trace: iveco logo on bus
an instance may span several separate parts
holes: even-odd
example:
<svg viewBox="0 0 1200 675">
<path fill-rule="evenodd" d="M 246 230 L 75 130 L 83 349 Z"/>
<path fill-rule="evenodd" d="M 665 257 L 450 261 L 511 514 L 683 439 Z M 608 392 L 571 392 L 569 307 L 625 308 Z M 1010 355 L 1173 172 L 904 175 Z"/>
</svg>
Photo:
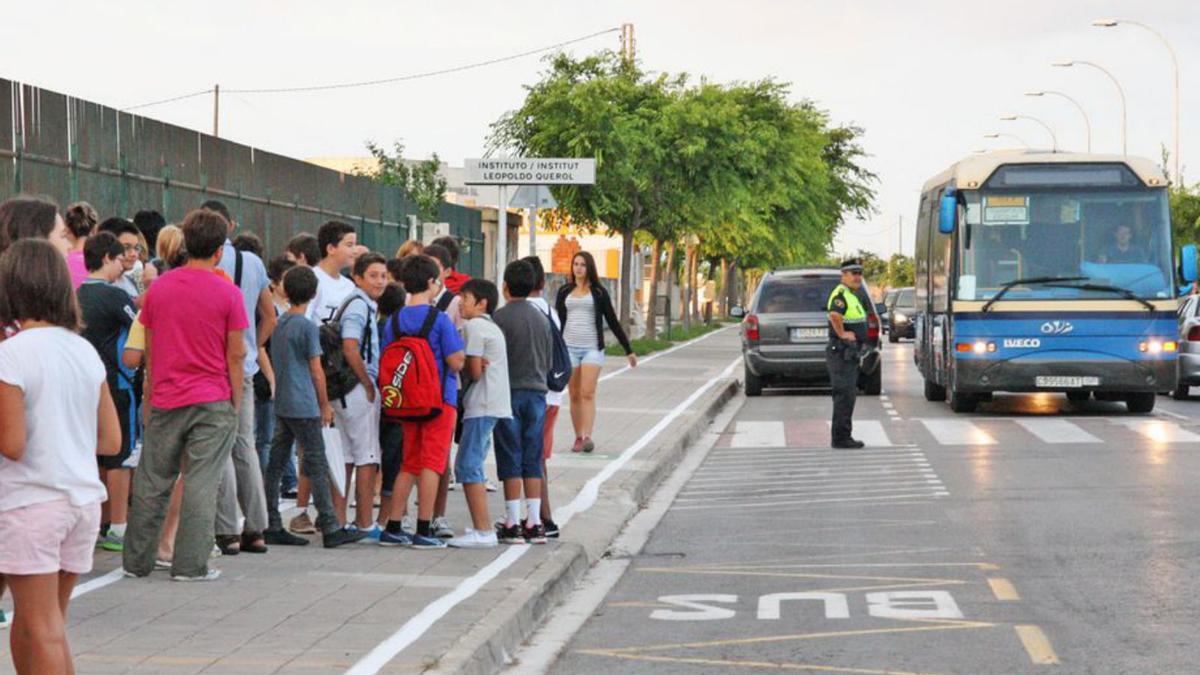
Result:
<svg viewBox="0 0 1200 675">
<path fill-rule="evenodd" d="M 1074 330 L 1074 325 L 1067 321 L 1056 320 L 1054 321 L 1046 322 L 1042 324 L 1040 329 L 1043 334 L 1052 335 L 1062 335 L 1070 333 Z"/>
<path fill-rule="evenodd" d="M 1027 349 L 1035 349 L 1040 347 L 1040 339 L 1034 338 L 1020 338 L 1016 339 L 1004 339 L 1003 344 L 1004 348 Z"/>
</svg>

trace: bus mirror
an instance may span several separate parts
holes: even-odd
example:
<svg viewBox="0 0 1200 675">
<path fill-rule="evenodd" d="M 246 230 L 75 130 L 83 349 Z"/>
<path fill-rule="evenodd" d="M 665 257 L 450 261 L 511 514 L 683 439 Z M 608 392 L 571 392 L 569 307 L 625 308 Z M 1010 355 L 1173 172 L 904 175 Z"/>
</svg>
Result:
<svg viewBox="0 0 1200 675">
<path fill-rule="evenodd" d="M 951 234 L 955 228 L 957 213 L 957 200 L 955 196 L 951 194 L 947 194 L 941 198 L 939 215 L 938 230 L 943 234 Z"/>
<path fill-rule="evenodd" d="M 1182 277 L 1185 282 L 1192 283 L 1197 281 L 1198 275 L 1197 246 L 1194 244 L 1188 244 L 1181 247 L 1181 267 Z"/>
</svg>

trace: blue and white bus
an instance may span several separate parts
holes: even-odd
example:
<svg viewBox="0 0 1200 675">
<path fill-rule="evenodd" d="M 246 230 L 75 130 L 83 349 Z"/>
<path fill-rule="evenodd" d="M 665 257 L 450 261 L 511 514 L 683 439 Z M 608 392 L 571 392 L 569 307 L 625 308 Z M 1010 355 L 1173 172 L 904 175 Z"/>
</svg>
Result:
<svg viewBox="0 0 1200 675">
<path fill-rule="evenodd" d="M 1125 401 L 1129 412 L 1151 412 L 1157 393 L 1174 389 L 1178 348 L 1176 313 L 1179 284 L 1196 280 L 1196 246 L 1183 246 L 1177 259 L 1172 243 L 1166 178 L 1151 161 L 1127 156 L 1005 151 L 970 156 L 929 180 L 922 190 L 916 240 L 916 280 L 917 310 L 915 361 L 925 380 L 926 400 L 948 400 L 955 412 L 970 412 L 997 392 L 1064 392 L 1074 402 L 1096 399 Z"/>
</svg>

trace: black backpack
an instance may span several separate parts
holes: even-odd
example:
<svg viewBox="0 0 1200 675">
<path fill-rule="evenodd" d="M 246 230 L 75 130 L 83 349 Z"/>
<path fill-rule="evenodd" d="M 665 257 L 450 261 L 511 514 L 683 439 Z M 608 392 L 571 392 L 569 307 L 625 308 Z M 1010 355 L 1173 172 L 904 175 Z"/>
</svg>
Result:
<svg viewBox="0 0 1200 675">
<path fill-rule="evenodd" d="M 360 295 L 354 294 L 345 300 L 330 319 L 322 323 L 319 330 L 320 343 L 322 351 L 321 364 L 325 376 L 328 401 L 341 400 L 360 383 L 357 376 L 346 361 L 342 348 L 341 321 L 344 313 L 352 302 L 356 300 L 366 302 Z M 376 329 L 368 310 L 368 319 L 363 336 L 360 340 L 360 354 L 366 363 L 371 359 L 369 335 L 367 331 Z"/>
<path fill-rule="evenodd" d="M 552 360 L 551 367 L 547 374 L 547 387 L 552 392 L 562 392 L 567 388 L 572 372 L 572 366 L 569 351 L 562 334 L 548 312 L 546 317 L 550 325 L 552 337 Z"/>
</svg>

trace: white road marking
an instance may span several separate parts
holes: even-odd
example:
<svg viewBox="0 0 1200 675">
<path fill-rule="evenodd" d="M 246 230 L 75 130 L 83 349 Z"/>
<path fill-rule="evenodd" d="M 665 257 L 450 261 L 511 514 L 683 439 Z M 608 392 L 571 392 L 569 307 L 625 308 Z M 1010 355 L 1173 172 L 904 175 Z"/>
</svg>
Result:
<svg viewBox="0 0 1200 675">
<path fill-rule="evenodd" d="M 784 425 L 783 421 L 737 421 L 736 426 L 736 431 L 731 441 L 731 446 L 740 448 L 745 447 L 766 447 L 771 448 L 787 446 Z"/>
<path fill-rule="evenodd" d="M 802 494 L 806 497 L 849 494 L 858 495 L 901 492 L 930 488 L 925 481 L 913 482 L 902 481 L 893 486 L 876 488 L 864 488 L 860 486 L 829 486 L 840 489 L 820 490 L 805 490 Z M 739 500 L 744 497 L 740 494 L 730 494 L 725 496 L 715 495 L 700 497 L 680 497 L 676 499 L 677 504 L 689 503 L 734 504 L 738 503 L 721 500 Z"/>
<path fill-rule="evenodd" d="M 377 673 L 402 651 L 425 634 L 434 624 L 460 603 L 472 597 L 487 583 L 511 566 L 533 547 L 523 546 L 508 549 L 488 565 L 463 581 L 458 587 L 427 605 L 418 613 L 407 621 L 394 633 L 361 658 L 347 671 L 347 675 L 365 675 Z M 572 501 L 554 512 L 554 520 L 561 525 L 567 524 L 574 515 L 588 510 L 595 504 L 600 487 L 619 471 L 700 397 L 719 381 L 730 375 L 736 365 L 742 362 L 740 355 L 719 374 L 701 386 L 622 452 L 618 458 L 606 464 L 602 470 L 588 481 Z M 686 344 L 691 344 L 720 331 L 715 331 Z"/>
<path fill-rule="evenodd" d="M 995 439 L 989 434 L 969 420 L 948 418 L 920 419 L 923 424 L 939 443 L 943 445 L 991 445 L 996 443 Z"/>
<path fill-rule="evenodd" d="M 883 503 L 898 500 L 926 499 L 932 497 L 942 497 L 949 496 L 949 491 L 937 491 L 892 495 L 844 498 L 828 498 L 745 503 L 737 505 L 739 509 L 750 509 L 771 508 L 845 502 L 876 502 Z M 710 510 L 716 508 L 728 509 L 730 506 L 726 504 L 708 505 L 676 506 L 677 510 Z"/>
<path fill-rule="evenodd" d="M 1104 441 L 1089 433 L 1070 421 L 1052 418 L 1023 418 L 1014 420 L 1019 425 L 1046 443 L 1055 444 L 1101 443 Z"/>
<path fill-rule="evenodd" d="M 1200 441 L 1200 435 L 1184 429 L 1175 423 L 1163 420 L 1145 419 L 1114 419 L 1113 422 L 1122 426 L 1128 427 L 1149 440 L 1159 443 L 1179 443 Z"/>
<path fill-rule="evenodd" d="M 117 568 L 99 577 L 89 580 L 74 587 L 71 596 L 72 599 L 89 592 L 109 585 L 123 578 L 124 574 L 124 569 L 120 567 Z"/>
</svg>

